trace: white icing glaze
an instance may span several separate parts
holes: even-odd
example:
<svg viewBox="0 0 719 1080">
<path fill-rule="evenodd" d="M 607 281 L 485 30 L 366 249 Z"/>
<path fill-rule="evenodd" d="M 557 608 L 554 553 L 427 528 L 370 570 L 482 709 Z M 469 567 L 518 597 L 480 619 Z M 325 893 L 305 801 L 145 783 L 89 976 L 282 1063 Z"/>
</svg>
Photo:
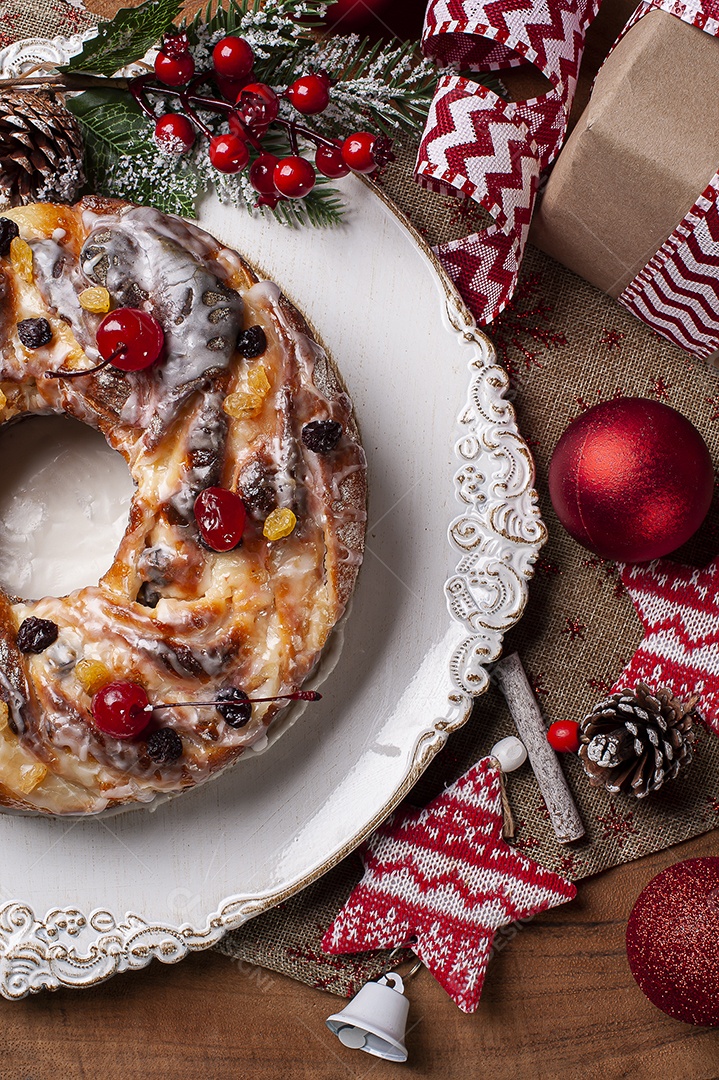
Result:
<svg viewBox="0 0 719 1080">
<path fill-rule="evenodd" d="M 292 692 L 313 669 L 328 633 L 344 607 L 331 566 L 356 569 L 361 555 L 341 542 L 342 528 L 364 524 L 364 511 L 347 498 L 343 486 L 364 469 L 364 455 L 350 435 L 325 459 L 305 449 L 299 437 L 304 422 L 329 417 L 348 425 L 352 409 L 345 394 L 326 397 L 314 382 L 315 369 L 328 363 L 324 352 L 308 337 L 272 282 L 259 282 L 232 295 L 228 286 L 247 280 L 241 260 L 194 227 L 143 208 L 107 214 L 84 210 L 84 261 L 52 276 L 63 250 L 55 239 L 34 240 L 38 285 L 19 288 L 22 305 L 43 303 L 72 320 L 73 338 L 87 346 L 98 319 L 80 310 L 76 292 L 101 279 L 120 303 L 131 271 L 134 301 L 154 310 L 165 328 L 169 356 L 154 370 L 120 377 L 112 373 L 61 383 L 38 381 L 40 407 L 66 408 L 90 423 L 102 423 L 114 445 L 124 453 L 137 486 L 128 527 L 112 568 L 98 586 L 14 606 L 17 622 L 30 615 L 53 620 L 61 627 L 57 644 L 27 663 L 37 704 L 15 700 L 15 711 L 28 711 L 25 743 L 32 752 L 53 755 L 52 774 L 69 788 L 65 804 L 48 779 L 33 794 L 32 805 L 62 812 L 74 807 L 97 810 L 124 800 L 151 801 L 158 793 L 179 791 L 224 768 L 244 747 L 265 745 L 266 727 L 280 706 L 256 704 L 246 728 L 230 728 L 212 706 L 164 710 L 155 718 L 182 733 L 183 759 L 159 769 L 144 755 L 143 744 L 101 737 L 89 718 L 89 700 L 74 674 L 72 657 L 101 661 L 116 678 L 140 678 L 153 702 L 208 701 L 221 686 L 239 685 L 258 697 Z M 205 551 L 197 541 L 192 509 L 197 492 L 212 482 L 234 489 L 245 465 L 260 461 L 272 504 L 294 508 L 299 520 L 293 536 L 272 544 L 262 538 L 262 518 L 251 519 L 241 548 L 220 555 Z M 207 350 L 207 328 L 244 326 L 263 325 L 269 342 L 261 361 L 243 360 L 230 349 Z M 260 361 L 265 368 L 271 388 L 258 416 L 230 422 L 221 407 L 226 393 L 247 388 L 248 373 Z M 43 357 L 27 357 L 16 349 L 16 379 L 58 366 L 67 343 L 54 340 Z M 193 300 L 183 312 L 178 297 L 192 282 Z M 203 304 L 201 291 L 209 280 L 218 295 Z M 136 601 L 141 587 L 160 594 L 142 603 Z M 230 316 L 215 313 L 229 305 Z"/>
</svg>

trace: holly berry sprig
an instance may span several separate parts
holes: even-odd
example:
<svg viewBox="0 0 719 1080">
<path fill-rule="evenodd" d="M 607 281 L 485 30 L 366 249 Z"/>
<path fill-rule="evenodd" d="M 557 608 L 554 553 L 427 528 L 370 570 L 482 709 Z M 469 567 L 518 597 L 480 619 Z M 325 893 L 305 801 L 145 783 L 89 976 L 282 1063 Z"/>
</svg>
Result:
<svg viewBox="0 0 719 1080">
<path fill-rule="evenodd" d="M 188 23 L 177 26 L 182 0 L 145 0 L 136 7 L 121 9 L 110 22 L 103 22 L 66 66 L 53 72 L 46 66 L 0 82 L 0 90 L 52 89 L 79 122 L 84 142 L 83 168 L 90 192 L 153 206 L 162 211 L 194 217 L 198 199 L 211 188 L 222 202 L 268 213 L 289 225 L 331 226 L 343 220 L 344 204 L 335 182 L 348 170 L 374 169 L 381 162 L 382 138 L 417 137 L 423 128 L 438 76 L 432 61 L 420 59 L 416 42 L 372 42 L 354 35 L 322 34 L 328 0 L 213 0 Z M 117 74 L 132 64 L 148 73 L 141 82 Z M 159 45 L 162 54 L 157 71 L 149 69 L 143 58 Z M 275 167 L 286 158 L 302 159 L 278 171 L 276 188 Z M 217 162 L 238 171 L 220 171 Z M 300 194 L 315 177 L 308 194 Z"/>
<path fill-rule="evenodd" d="M 138 76 L 128 82 L 129 89 L 141 110 L 154 122 L 154 139 L 169 154 L 183 155 L 192 149 L 199 133 L 207 139 L 209 163 L 221 174 L 237 174 L 249 167 L 249 181 L 258 196 L 256 205 L 275 208 L 282 199 L 303 199 L 314 189 L 317 173 L 334 180 L 353 172 L 368 174 L 394 159 L 388 138 L 365 131 L 355 132 L 342 139 L 329 139 L 294 119 L 280 117 L 280 97 L 270 85 L 254 80 L 254 53 L 247 39 L 228 33 L 213 45 L 211 68 L 197 73 L 186 33 L 166 34 L 155 60 L 153 74 Z M 320 70 L 299 76 L 282 95 L 301 117 L 323 114 L 330 102 L 332 82 L 326 71 Z M 266 149 L 263 142 L 272 126 L 285 130 L 292 153 L 279 157 Z M 151 93 L 178 98 L 181 111 L 164 113 L 158 117 L 145 96 Z M 221 114 L 226 122 L 225 129 L 216 134 L 199 115 L 198 109 Z M 299 139 L 314 146 L 314 163 L 300 154 Z M 197 93 L 206 84 L 217 85 L 222 97 Z M 250 166 L 252 151 L 257 155 Z"/>
</svg>

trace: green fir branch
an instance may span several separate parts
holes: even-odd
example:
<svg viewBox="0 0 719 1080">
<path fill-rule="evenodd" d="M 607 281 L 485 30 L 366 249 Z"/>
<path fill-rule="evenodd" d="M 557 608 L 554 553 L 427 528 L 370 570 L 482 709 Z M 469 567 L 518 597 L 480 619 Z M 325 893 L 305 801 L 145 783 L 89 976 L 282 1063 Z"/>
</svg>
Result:
<svg viewBox="0 0 719 1080">
<path fill-rule="evenodd" d="M 295 227 L 310 225 L 317 228 L 336 227 L 343 222 L 345 205 L 340 193 L 327 181 L 319 178 L 314 188 L 305 198 L 282 201 L 271 211 L 274 217 L 283 224 Z"/>
<path fill-rule="evenodd" d="M 194 217 L 194 205 L 199 192 L 198 177 L 190 163 L 180 162 L 173 166 L 168 184 L 168 164 L 159 157 L 147 120 L 131 97 L 122 91 L 111 89 L 90 90 L 67 100 L 67 107 L 79 120 L 83 134 L 86 170 L 91 189 L 98 193 L 156 207 L 163 211 Z"/>
<path fill-rule="evenodd" d="M 420 130 L 426 118 L 436 83 L 436 70 L 430 62 L 419 58 L 414 42 L 385 45 L 350 35 L 309 42 L 286 53 L 276 53 L 262 69 L 261 77 L 278 89 L 283 89 L 295 78 L 298 72 L 325 69 L 333 80 L 330 107 L 322 114 L 312 119 L 322 134 L 338 134 L 373 126 L 389 136 L 400 131 L 415 133 Z"/>
<path fill-rule="evenodd" d="M 316 33 L 329 2 L 322 0 L 209 0 L 207 7 L 185 26 L 198 70 L 210 70 L 213 43 L 229 32 L 246 37 L 255 53 L 255 80 L 270 84 L 280 95 L 299 74 L 325 69 L 333 81 L 329 107 L 306 125 L 325 137 L 345 136 L 353 130 L 374 129 L 393 136 L 401 132 L 418 133 L 424 123 L 437 76 L 432 64 L 419 58 L 413 43 L 374 44 L 355 35 L 320 37 Z M 152 124 L 127 92 L 111 88 L 93 89 L 68 100 L 68 107 L 78 117 L 85 135 L 87 173 L 94 190 L 192 217 L 198 194 L 212 188 L 220 200 L 257 212 L 258 196 L 250 184 L 247 170 L 238 174 L 220 174 L 209 163 L 206 139 L 199 134 L 191 151 L 177 158 L 160 152 L 152 136 Z M 122 9 L 111 23 L 107 23 L 65 70 L 109 74 L 138 59 L 161 38 L 178 14 L 179 0 L 148 0 L 136 9 Z M 344 206 L 341 195 L 325 177 L 319 176 L 314 189 L 304 200 L 281 200 L 275 208 L 260 208 L 287 225 L 333 226 L 342 221 Z M 283 157 L 292 152 L 286 131 L 277 125 L 263 137 L 263 150 Z M 224 115 L 201 109 L 201 119 L 213 134 L 227 129 Z M 156 114 L 178 106 L 149 86 L 146 95 Z M 281 101 L 281 115 L 287 120 L 298 118 L 286 100 Z M 300 138 L 303 154 L 313 156 L 314 146 Z"/>
<path fill-rule="evenodd" d="M 137 8 L 122 8 L 111 21 L 100 25 L 96 36 L 86 41 L 81 52 L 70 60 L 67 66 L 61 69 L 66 72 L 89 72 L 110 77 L 121 68 L 143 57 L 145 53 L 161 39 L 181 10 L 181 0 L 147 0 Z"/>
</svg>

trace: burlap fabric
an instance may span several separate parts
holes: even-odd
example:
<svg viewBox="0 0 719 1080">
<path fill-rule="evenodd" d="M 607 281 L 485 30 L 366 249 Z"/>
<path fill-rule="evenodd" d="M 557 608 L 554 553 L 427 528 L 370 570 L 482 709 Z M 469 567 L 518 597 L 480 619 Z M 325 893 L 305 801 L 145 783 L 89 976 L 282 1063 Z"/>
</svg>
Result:
<svg viewBox="0 0 719 1080">
<path fill-rule="evenodd" d="M 548 720 L 581 717 L 600 699 L 625 665 L 642 636 L 641 624 L 612 564 L 602 562 L 573 542 L 558 524 L 547 495 L 547 467 L 554 445 L 570 420 L 584 408 L 618 394 L 652 397 L 676 407 L 696 424 L 719 463 L 719 374 L 665 343 L 614 302 L 530 246 L 514 303 L 489 330 L 500 359 L 511 374 L 513 398 L 523 433 L 535 457 L 541 508 L 551 536 L 539 562 L 525 616 L 506 639 L 506 650 L 518 650 Z M 695 836 L 719 825 L 719 738 L 702 731 L 694 763 L 677 780 L 652 797 L 640 802 L 589 788 L 577 759 L 564 758 L 566 773 L 587 830 L 587 839 L 568 848 L 556 843 L 539 791 L 528 765 L 509 778 L 509 797 L 518 823 L 517 846 L 548 867 L 576 880 Z M 277 970 L 312 985 L 347 995 L 386 966 L 386 954 L 347 958 L 325 956 L 320 949 L 322 934 L 362 873 L 359 858 L 352 856 L 299 895 L 227 936 L 218 948 L 230 956 Z M 490 750 L 496 740 L 514 731 L 500 692 L 493 686 L 477 703 L 470 721 L 449 742 L 414 789 L 410 801 L 421 806 Z M 453 200 L 424 192 L 411 181 L 412 149 L 407 147 L 381 180 L 386 191 L 431 243 L 458 237 L 478 227 L 480 213 Z M 88 17 L 60 0 L 30 8 L 24 0 L 0 4 L 0 44 L 23 35 L 67 33 L 81 29 Z M 700 534 L 675 557 L 698 566 L 706 563 L 719 549 L 719 505 L 714 506 Z"/>
</svg>

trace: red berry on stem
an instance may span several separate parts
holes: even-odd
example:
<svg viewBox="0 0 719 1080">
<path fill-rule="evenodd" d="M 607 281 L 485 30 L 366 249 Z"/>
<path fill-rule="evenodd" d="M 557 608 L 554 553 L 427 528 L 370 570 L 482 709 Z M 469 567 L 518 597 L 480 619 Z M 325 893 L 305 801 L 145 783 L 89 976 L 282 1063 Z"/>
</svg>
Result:
<svg viewBox="0 0 719 1080">
<path fill-rule="evenodd" d="M 352 170 L 359 173 L 370 173 L 377 168 L 378 163 L 374 155 L 374 149 L 378 138 L 369 132 L 359 132 L 351 135 L 344 140 L 341 151 L 344 162 Z"/>
<path fill-rule="evenodd" d="M 286 96 L 296 110 L 304 115 L 313 115 L 323 112 L 329 103 L 330 97 L 327 79 L 315 74 L 311 74 L 298 79 L 287 89 Z"/>
<path fill-rule="evenodd" d="M 323 175 L 329 178 L 339 178 L 345 176 L 350 172 L 350 168 L 345 162 L 342 155 L 342 144 L 341 140 L 337 140 L 334 148 L 323 145 L 318 146 L 315 156 L 315 162 L 317 170 Z"/>
<path fill-rule="evenodd" d="M 228 551 L 237 546 L 243 535 L 246 519 L 246 509 L 243 501 L 237 493 L 220 487 L 209 487 L 200 492 L 194 503 L 194 514 L 201 537 L 211 549 L 220 552 Z"/>
<path fill-rule="evenodd" d="M 266 196 L 277 196 L 273 178 L 274 171 L 279 159 L 274 155 L 267 153 L 263 153 L 250 165 L 249 178 L 252 187 L 260 194 Z"/>
<path fill-rule="evenodd" d="M 186 32 L 181 32 L 174 34 L 165 34 L 162 41 L 162 51 L 170 57 L 175 58 L 185 54 L 189 51 L 189 40 Z"/>
<path fill-rule="evenodd" d="M 215 136 L 210 140 L 209 151 L 209 157 L 212 164 L 218 171 L 229 174 L 233 174 L 242 170 L 247 164 L 249 160 L 249 150 L 244 140 L 236 134 L 232 132 Z"/>
<path fill-rule="evenodd" d="M 173 87 L 184 85 L 191 79 L 195 71 L 194 59 L 188 51 L 176 56 L 172 56 L 160 50 L 155 60 L 154 69 L 157 79 L 164 84 Z"/>
<path fill-rule="evenodd" d="M 559 720 L 551 724 L 547 732 L 547 739 L 551 747 L 556 751 L 562 753 L 577 753 L 580 747 L 579 730 L 579 722 L 568 720 Z"/>
<path fill-rule="evenodd" d="M 167 113 L 160 117 L 156 122 L 154 134 L 155 139 L 162 149 L 169 153 L 180 154 L 187 152 L 192 146 L 195 140 L 195 129 L 188 117 L 177 113 Z"/>
<path fill-rule="evenodd" d="M 254 55 L 250 45 L 244 38 L 232 35 L 228 35 L 219 41 L 214 47 L 212 57 L 214 69 L 218 75 L 233 79 L 242 79 L 248 76 L 252 69 L 254 61 Z"/>
<path fill-rule="evenodd" d="M 307 160 L 298 156 L 289 156 L 280 160 L 275 167 L 273 174 L 274 185 L 278 192 L 287 198 L 303 198 L 313 189 L 316 179 L 316 175 L 312 164 Z"/>
<path fill-rule="evenodd" d="M 246 79 L 229 79 L 215 74 L 215 81 L 222 97 L 233 104 L 235 103 L 246 84 Z"/>
<path fill-rule="evenodd" d="M 146 369 L 158 360 L 163 350 L 164 342 L 164 332 L 159 322 L 150 314 L 142 310 L 133 308 L 119 308 L 103 317 L 98 327 L 96 334 L 97 348 L 103 360 L 108 361 L 115 367 L 124 371 L 136 371 Z"/>
<path fill-rule="evenodd" d="M 244 86 L 236 100 L 236 109 L 229 117 L 230 129 L 240 135 L 241 125 L 238 120 L 255 132 L 263 132 L 276 118 L 279 112 L 279 99 L 270 86 L 262 83 L 252 83 Z"/>
<path fill-rule="evenodd" d="M 143 687 L 130 681 L 117 681 L 106 685 L 92 697 L 91 710 L 95 725 L 101 731 L 119 739 L 132 739 L 142 733 L 150 722 L 152 714 L 148 707 L 149 703 L 147 695 Z"/>
</svg>

